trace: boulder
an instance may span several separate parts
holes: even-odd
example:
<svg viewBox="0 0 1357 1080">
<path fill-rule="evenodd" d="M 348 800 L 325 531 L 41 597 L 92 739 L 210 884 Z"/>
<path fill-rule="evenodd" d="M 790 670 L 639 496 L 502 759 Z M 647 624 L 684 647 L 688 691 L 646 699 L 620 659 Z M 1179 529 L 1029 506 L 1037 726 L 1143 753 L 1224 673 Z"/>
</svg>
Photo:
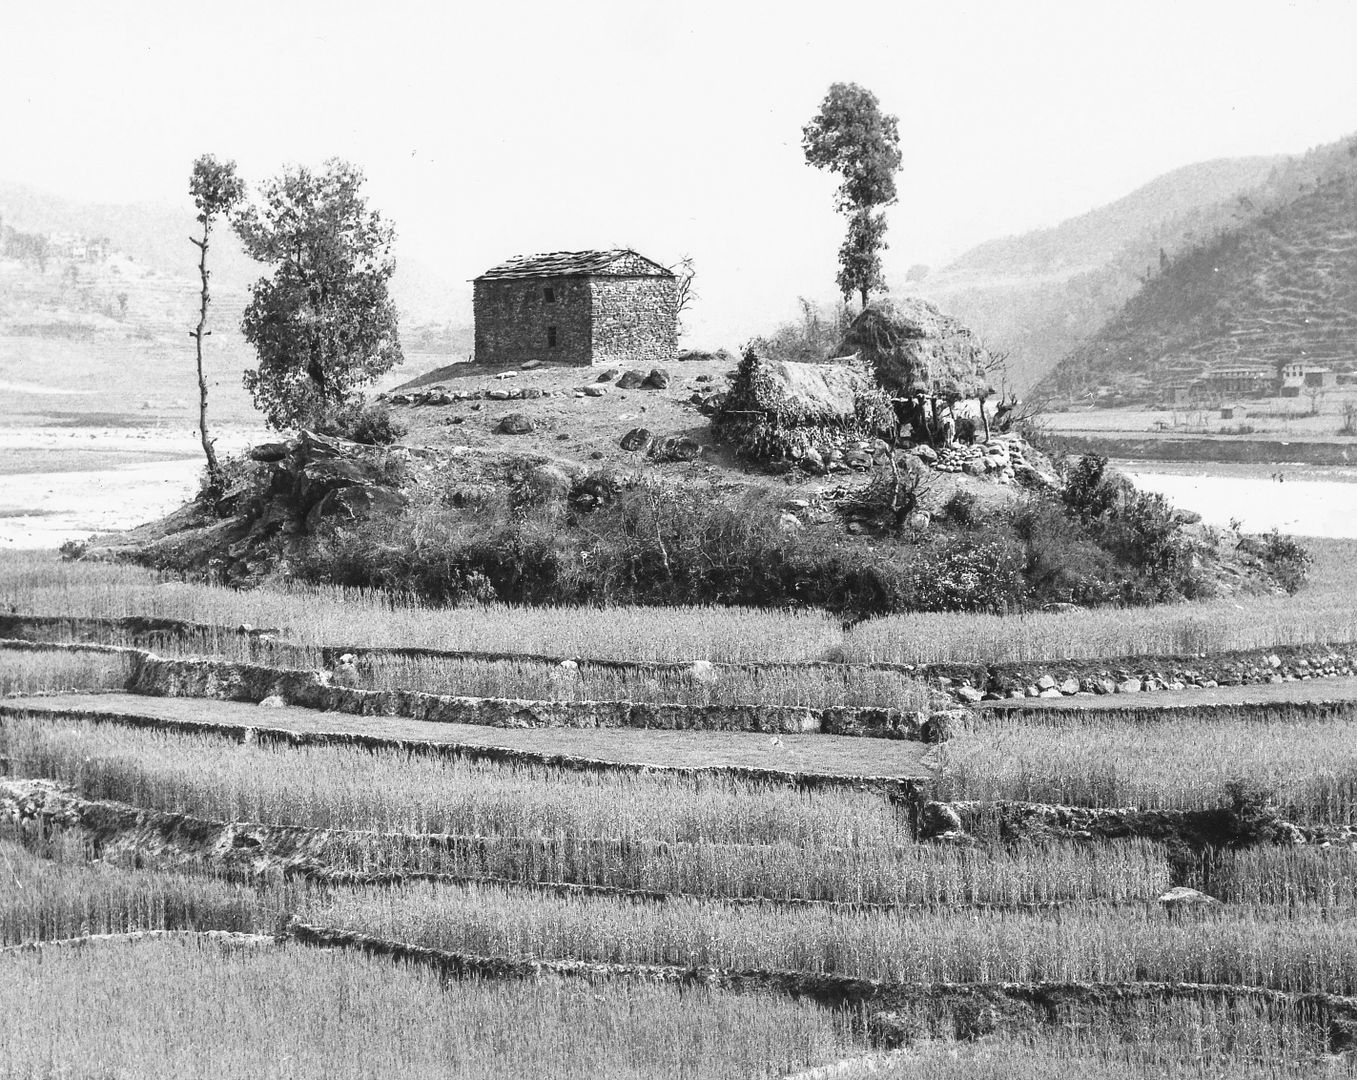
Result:
<svg viewBox="0 0 1357 1080">
<path fill-rule="evenodd" d="M 283 460 L 289 453 L 288 443 L 278 442 L 260 444 L 251 448 L 247 453 L 251 460 L 263 463 L 271 463 Z"/>
<path fill-rule="evenodd" d="M 955 809 L 947 803 L 928 801 L 922 807 L 919 814 L 918 825 L 920 837 L 927 840 L 942 835 L 963 832 L 961 820 Z"/>
<path fill-rule="evenodd" d="M 594 384 L 582 387 L 581 391 L 584 396 L 591 397 L 601 397 L 605 395 L 607 391 L 606 387 Z"/>
<path fill-rule="evenodd" d="M 526 371 L 535 370 L 542 366 L 542 361 L 538 360 L 531 360 L 520 365 L 520 370 Z"/>
<path fill-rule="evenodd" d="M 925 443 L 914 447 L 910 452 L 926 464 L 935 464 L 938 460 L 938 453 Z"/>
<path fill-rule="evenodd" d="M 970 703 L 976 703 L 982 700 L 984 696 L 982 691 L 973 687 L 968 684 L 962 684 L 954 689 L 953 693 L 960 700 Z"/>
<path fill-rule="evenodd" d="M 826 471 L 824 461 L 821 455 L 814 447 L 809 447 L 801 458 L 800 465 L 806 471 L 813 474 L 821 474 Z"/>
<path fill-rule="evenodd" d="M 1057 686 L 1062 695 L 1069 696 L 1079 693 L 1081 688 L 1080 681 L 1076 678 L 1072 677 L 1064 680 Z"/>
<path fill-rule="evenodd" d="M 563 500 L 567 497 L 573 486 L 572 478 L 560 467 L 549 464 L 541 464 L 531 470 L 527 478 L 527 485 L 537 500 L 544 502 Z"/>
<path fill-rule="evenodd" d="M 610 368 L 599 373 L 596 381 L 601 383 L 610 382 L 617 378 L 621 370 L 614 368 Z"/>
<path fill-rule="evenodd" d="M 1048 690 L 1053 689 L 1057 686 L 1055 678 L 1049 674 L 1045 674 L 1038 679 L 1036 684 L 1039 690 Z"/>
<path fill-rule="evenodd" d="M 803 523 L 795 515 L 788 512 L 782 512 L 779 517 L 778 526 L 785 532 L 793 532 L 800 531 L 803 527 Z"/>
<path fill-rule="evenodd" d="M 1208 909 L 1220 906 L 1221 902 L 1217 899 L 1194 889 L 1182 886 L 1175 886 L 1157 898 L 1157 901 L 1166 912 L 1172 914 L 1189 909 Z"/>
<path fill-rule="evenodd" d="M 1139 693 L 1142 689 L 1142 681 L 1138 678 L 1129 678 L 1118 682 L 1115 686 L 1115 693 Z"/>
<path fill-rule="evenodd" d="M 535 424 L 530 418 L 521 413 L 511 413 L 503 417 L 496 429 L 497 433 L 513 435 L 530 433 L 535 430 Z"/>
<path fill-rule="evenodd" d="M 650 457 L 657 462 L 679 461 L 684 462 L 695 460 L 702 452 L 702 446 L 688 437 L 672 437 L 653 441 L 650 450 Z"/>
<path fill-rule="evenodd" d="M 636 428 L 626 433 L 621 439 L 619 445 L 624 451 L 633 452 L 644 452 L 650 447 L 653 440 L 650 430 L 643 428 Z"/>
<path fill-rule="evenodd" d="M 671 378 L 668 372 L 661 368 L 653 368 L 645 378 L 642 384 L 643 388 L 658 389 L 665 389 L 669 386 Z"/>
<path fill-rule="evenodd" d="M 505 389 L 491 389 L 485 395 L 488 400 L 502 401 L 510 399 L 511 395 L 510 391 Z"/>
<path fill-rule="evenodd" d="M 639 389 L 645 382 L 646 377 L 633 370 L 629 370 L 621 374 L 616 383 L 617 388 L 623 390 Z"/>
</svg>

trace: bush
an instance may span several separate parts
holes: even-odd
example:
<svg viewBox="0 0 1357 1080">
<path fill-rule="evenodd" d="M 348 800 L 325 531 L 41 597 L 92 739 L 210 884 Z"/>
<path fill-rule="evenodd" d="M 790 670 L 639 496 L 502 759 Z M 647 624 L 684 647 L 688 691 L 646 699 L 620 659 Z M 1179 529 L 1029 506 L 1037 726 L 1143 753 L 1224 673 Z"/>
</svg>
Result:
<svg viewBox="0 0 1357 1080">
<path fill-rule="evenodd" d="M 384 402 L 357 400 L 325 411 L 314 423 L 314 430 L 320 434 L 341 438 L 367 445 L 390 445 L 405 436 L 407 427 L 393 416 L 388 405 Z"/>
<path fill-rule="evenodd" d="M 943 512 L 947 520 L 963 527 L 972 527 L 978 524 L 980 519 L 979 503 L 975 493 L 960 488 L 943 504 Z"/>
<path fill-rule="evenodd" d="M 1281 534 L 1275 529 L 1264 538 L 1262 558 L 1272 576 L 1287 593 L 1294 594 L 1305 584 L 1312 559 L 1308 552 L 1292 537 Z"/>
</svg>

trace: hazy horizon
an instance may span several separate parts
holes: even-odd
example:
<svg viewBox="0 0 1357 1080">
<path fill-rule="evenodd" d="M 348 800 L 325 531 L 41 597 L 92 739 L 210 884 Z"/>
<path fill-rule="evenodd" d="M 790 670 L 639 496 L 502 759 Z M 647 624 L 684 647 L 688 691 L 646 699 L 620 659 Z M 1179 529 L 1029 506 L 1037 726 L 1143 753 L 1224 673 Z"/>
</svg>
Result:
<svg viewBox="0 0 1357 1080">
<path fill-rule="evenodd" d="M 891 211 L 887 272 L 896 281 L 912 263 L 939 265 L 980 241 L 1055 224 L 1117 199 L 1172 169 L 1211 159 L 1300 152 L 1357 130 L 1357 68 L 1348 55 L 1357 34 L 1357 4 L 1324 3 L 1090 5 L 1048 2 L 1013 8 L 997 3 L 856 5 L 850 18 L 786 6 L 762 15 L 753 6 L 692 4 L 653 11 L 622 4 L 506 4 L 462 13 L 431 4 L 396 3 L 376 14 L 359 4 L 292 3 L 279 11 L 256 1 L 213 12 L 158 2 L 30 6 L 0 14 L 0 31 L 12 45 L 0 77 L 6 108 L 0 178 L 83 202 L 187 205 L 190 161 L 202 151 L 233 158 L 253 183 L 286 165 L 343 157 L 365 169 L 371 204 L 396 222 L 400 256 L 430 266 L 456 290 L 446 317 L 468 319 L 466 280 L 510 255 L 535 251 L 628 245 L 667 263 L 692 254 L 699 273 L 691 340 L 722 345 L 792 313 L 797 295 L 831 296 L 842 222 L 832 209 L 833 179 L 803 164 L 799 133 L 833 80 L 857 80 L 899 117 L 905 158 L 900 204 Z"/>
</svg>

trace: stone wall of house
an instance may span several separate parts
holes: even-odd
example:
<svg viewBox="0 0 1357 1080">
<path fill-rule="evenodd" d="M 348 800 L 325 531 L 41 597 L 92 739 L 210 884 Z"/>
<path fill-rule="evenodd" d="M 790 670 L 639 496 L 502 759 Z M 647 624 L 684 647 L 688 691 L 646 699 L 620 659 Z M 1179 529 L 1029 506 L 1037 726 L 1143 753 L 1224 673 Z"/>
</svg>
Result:
<svg viewBox="0 0 1357 1080">
<path fill-rule="evenodd" d="M 668 276 L 624 277 L 601 276 L 591 280 L 593 336 L 593 363 L 638 365 L 671 363 L 677 357 L 677 314 L 678 292 L 677 279 Z"/>
<path fill-rule="evenodd" d="M 493 365 L 515 365 L 534 360 L 549 364 L 589 365 L 592 357 L 591 324 L 592 295 L 588 278 L 548 277 L 535 278 L 483 279 L 474 282 L 475 361 Z M 555 345 L 550 343 L 554 327 Z"/>
</svg>

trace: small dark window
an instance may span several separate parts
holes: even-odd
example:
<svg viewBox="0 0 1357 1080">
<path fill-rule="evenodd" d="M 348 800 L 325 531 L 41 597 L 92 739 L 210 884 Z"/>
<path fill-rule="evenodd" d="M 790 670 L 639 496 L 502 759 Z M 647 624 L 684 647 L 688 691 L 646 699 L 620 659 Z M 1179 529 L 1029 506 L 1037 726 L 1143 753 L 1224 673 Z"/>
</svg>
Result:
<svg viewBox="0 0 1357 1080">
<path fill-rule="evenodd" d="M 548 347 L 553 347 L 557 346 L 557 328 L 553 326 L 547 327 L 547 343 Z"/>
<path fill-rule="evenodd" d="M 544 302 L 549 303 L 554 303 L 555 299 L 554 288 L 550 287 L 544 287 L 543 294 Z"/>
</svg>

